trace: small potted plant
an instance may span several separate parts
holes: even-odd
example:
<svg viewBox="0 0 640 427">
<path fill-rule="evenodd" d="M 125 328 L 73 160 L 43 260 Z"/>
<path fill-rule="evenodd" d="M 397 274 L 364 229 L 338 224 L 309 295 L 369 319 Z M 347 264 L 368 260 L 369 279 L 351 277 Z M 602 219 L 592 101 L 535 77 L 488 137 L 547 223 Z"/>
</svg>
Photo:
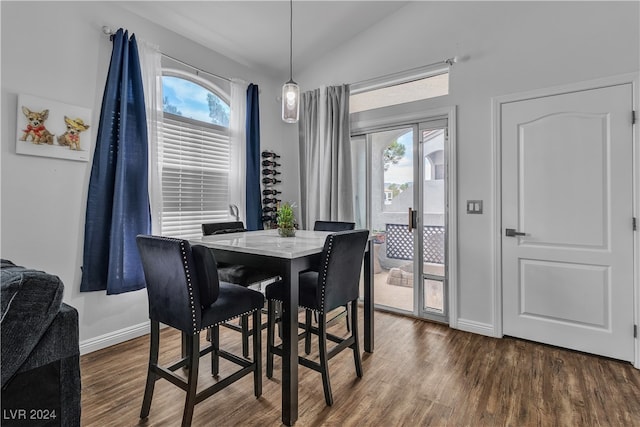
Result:
<svg viewBox="0 0 640 427">
<path fill-rule="evenodd" d="M 295 219 L 293 209 L 293 205 L 287 202 L 283 204 L 278 208 L 277 213 L 277 220 L 278 232 L 280 236 L 285 237 L 294 237 L 296 232 L 295 225 Z"/>
</svg>

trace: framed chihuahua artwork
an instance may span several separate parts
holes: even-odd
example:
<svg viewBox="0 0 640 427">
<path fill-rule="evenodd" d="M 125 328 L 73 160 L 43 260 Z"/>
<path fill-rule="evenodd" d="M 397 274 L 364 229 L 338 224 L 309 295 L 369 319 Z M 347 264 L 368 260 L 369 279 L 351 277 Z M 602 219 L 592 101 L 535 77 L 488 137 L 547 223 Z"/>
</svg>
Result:
<svg viewBox="0 0 640 427">
<path fill-rule="evenodd" d="M 40 156 L 81 161 L 89 161 L 92 136 L 92 127 L 89 123 L 92 118 L 92 110 L 24 94 L 19 94 L 17 106 L 16 153 L 20 154 Z"/>
</svg>

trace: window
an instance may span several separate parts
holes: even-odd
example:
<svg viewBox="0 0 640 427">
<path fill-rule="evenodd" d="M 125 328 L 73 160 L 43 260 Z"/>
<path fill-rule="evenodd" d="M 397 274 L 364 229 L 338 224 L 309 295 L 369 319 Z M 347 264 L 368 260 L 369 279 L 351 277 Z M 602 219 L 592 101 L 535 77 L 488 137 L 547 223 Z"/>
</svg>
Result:
<svg viewBox="0 0 640 427">
<path fill-rule="evenodd" d="M 354 113 L 421 100 L 442 96 L 449 94 L 449 75 L 448 68 L 440 68 L 434 69 L 428 67 L 424 69 L 416 69 L 390 75 L 351 85 L 350 106 L 350 113 Z"/>
<path fill-rule="evenodd" d="M 162 183 L 163 205 L 161 222 L 163 235 L 185 238 L 201 236 L 201 223 L 225 220 L 228 216 L 229 144 L 228 130 L 230 111 L 226 96 L 215 86 L 194 76 L 184 73 L 166 72 L 163 76 L 163 103 L 164 119 L 160 126 L 163 147 L 162 170 Z"/>
<path fill-rule="evenodd" d="M 168 113 L 182 117 L 229 128 L 230 106 L 216 93 L 216 89 L 212 87 L 208 88 L 202 85 L 207 85 L 207 82 L 197 83 L 184 76 L 183 72 L 181 76 L 169 74 L 163 76 L 163 109 L 165 114 Z"/>
</svg>

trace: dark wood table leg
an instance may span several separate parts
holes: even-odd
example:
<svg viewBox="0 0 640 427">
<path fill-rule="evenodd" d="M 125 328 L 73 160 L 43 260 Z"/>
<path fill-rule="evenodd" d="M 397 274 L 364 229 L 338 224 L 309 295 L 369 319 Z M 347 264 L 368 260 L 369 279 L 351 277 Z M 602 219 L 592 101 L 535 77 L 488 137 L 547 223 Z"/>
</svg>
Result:
<svg viewBox="0 0 640 427">
<path fill-rule="evenodd" d="M 374 255 L 374 245 L 372 240 L 369 240 L 367 244 L 367 250 L 364 257 L 364 350 L 369 353 L 373 353 L 374 349 L 374 267 L 373 257 Z"/>
<path fill-rule="evenodd" d="M 285 292 L 283 305 L 282 322 L 283 333 L 282 382 L 282 422 L 286 425 L 290 426 L 294 425 L 298 417 L 298 317 L 299 279 L 298 277 L 300 269 L 295 259 L 286 264 L 283 278 L 285 285 Z"/>
</svg>

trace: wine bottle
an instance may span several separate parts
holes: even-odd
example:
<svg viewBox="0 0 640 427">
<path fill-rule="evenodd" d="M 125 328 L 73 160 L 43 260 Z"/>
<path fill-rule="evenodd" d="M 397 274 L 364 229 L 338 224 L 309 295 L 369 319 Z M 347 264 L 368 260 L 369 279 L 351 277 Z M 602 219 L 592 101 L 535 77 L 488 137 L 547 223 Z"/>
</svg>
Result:
<svg viewBox="0 0 640 427">
<path fill-rule="evenodd" d="M 262 221 L 265 222 L 274 221 L 275 219 L 275 217 L 271 215 L 263 215 L 262 217 Z"/>
<path fill-rule="evenodd" d="M 265 151 L 263 151 L 261 155 L 264 158 L 272 158 L 277 159 L 275 158 L 280 158 L 280 156 L 273 152 Z"/>
<path fill-rule="evenodd" d="M 271 195 L 276 195 L 281 194 L 281 191 L 278 191 L 274 189 L 266 189 L 262 191 L 262 194 L 266 196 Z"/>
<path fill-rule="evenodd" d="M 270 178 L 266 177 L 262 179 L 262 183 L 265 184 L 269 185 L 270 184 L 277 184 L 282 182 L 283 181 L 274 178 Z"/>
<path fill-rule="evenodd" d="M 270 166 L 277 167 L 282 165 L 274 161 L 268 160 L 263 160 L 262 162 L 262 166 Z"/>
<path fill-rule="evenodd" d="M 263 175 L 278 175 L 282 173 L 271 169 L 263 169 L 262 172 Z"/>
<path fill-rule="evenodd" d="M 276 212 L 277 210 L 277 208 L 275 207 L 263 207 L 262 210 L 263 213 Z"/>
<path fill-rule="evenodd" d="M 262 200 L 263 204 L 269 204 L 278 203 L 282 201 L 280 199 L 272 198 L 265 198 Z"/>
</svg>

